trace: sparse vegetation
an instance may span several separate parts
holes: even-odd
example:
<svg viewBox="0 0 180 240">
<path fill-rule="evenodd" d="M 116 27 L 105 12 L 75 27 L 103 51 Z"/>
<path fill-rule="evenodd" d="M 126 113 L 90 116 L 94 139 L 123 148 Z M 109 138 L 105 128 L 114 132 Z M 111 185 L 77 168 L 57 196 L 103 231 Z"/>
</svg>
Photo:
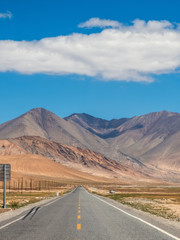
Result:
<svg viewBox="0 0 180 240">
<path fill-rule="evenodd" d="M 9 207 L 13 209 L 18 208 L 22 205 L 18 204 L 20 203 L 16 201 L 12 201 L 10 205 L 9 203 Z"/>
<path fill-rule="evenodd" d="M 25 192 L 21 193 L 17 192 L 10 192 L 12 193 L 7 193 L 7 208 L 14 209 L 16 209 L 27 205 L 33 203 L 37 202 L 41 200 L 56 196 L 56 193 L 54 192 L 35 192 L 29 193 Z M 3 205 L 2 199 L 3 199 L 2 193 L 0 193 L 0 205 L 1 209 Z"/>
<path fill-rule="evenodd" d="M 177 220 L 180 218 L 176 215 L 175 210 L 173 213 L 172 209 L 168 208 L 168 204 L 167 202 L 170 201 L 169 196 L 159 195 L 153 196 L 155 195 L 148 195 L 138 194 L 140 195 L 134 194 L 125 194 L 127 195 L 121 194 L 115 194 L 113 195 L 108 195 L 106 196 L 112 199 L 113 199 L 122 203 L 143 211 L 169 219 Z M 177 195 L 177 197 L 173 196 L 173 201 L 177 203 L 179 201 L 180 197 L 179 195 L 179 199 Z M 164 199 L 166 199 L 166 203 L 167 204 L 163 204 Z"/>
<path fill-rule="evenodd" d="M 96 192 L 94 187 L 92 193 L 94 193 L 108 197 L 121 203 L 152 214 L 155 215 L 160 216 L 164 218 L 178 221 L 180 218 L 180 188 L 178 187 L 135 187 L 125 186 L 127 187 L 113 186 L 117 193 L 113 194 L 109 194 L 109 189 L 113 188 L 109 186 L 98 187 L 96 185 Z"/>
<path fill-rule="evenodd" d="M 54 189 L 47 191 L 28 191 L 23 189 L 23 191 L 15 191 L 11 189 L 11 192 L 7 192 L 6 200 L 7 210 L 2 208 L 3 206 L 3 194 L 4 193 L 0 192 L 0 213 L 3 212 L 7 211 L 8 208 L 9 210 L 12 209 L 16 209 L 27 205 L 33 203 L 49 198 L 57 196 L 57 192 L 61 193 L 58 195 L 62 195 L 63 193 L 67 193 L 71 191 L 72 187 L 70 185 L 64 186 L 63 187 L 63 188 L 58 189 Z"/>
</svg>

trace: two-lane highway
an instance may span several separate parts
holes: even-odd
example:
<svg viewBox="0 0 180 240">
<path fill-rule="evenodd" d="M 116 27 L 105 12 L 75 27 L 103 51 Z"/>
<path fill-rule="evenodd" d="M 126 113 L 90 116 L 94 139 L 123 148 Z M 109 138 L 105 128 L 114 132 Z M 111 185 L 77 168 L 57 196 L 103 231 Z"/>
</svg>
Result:
<svg viewBox="0 0 180 240">
<path fill-rule="evenodd" d="M 81 187 L 76 189 L 71 193 L 55 201 L 43 206 L 33 208 L 22 216 L 17 217 L 17 219 L 9 220 L 8 223 L 0 225 L 0 240 L 52 240 L 58 239 L 65 240 L 165 240 L 180 239 L 180 238 L 160 229 L 155 226 L 122 211 L 103 200 L 98 198 L 87 192 L 84 188 Z"/>
</svg>

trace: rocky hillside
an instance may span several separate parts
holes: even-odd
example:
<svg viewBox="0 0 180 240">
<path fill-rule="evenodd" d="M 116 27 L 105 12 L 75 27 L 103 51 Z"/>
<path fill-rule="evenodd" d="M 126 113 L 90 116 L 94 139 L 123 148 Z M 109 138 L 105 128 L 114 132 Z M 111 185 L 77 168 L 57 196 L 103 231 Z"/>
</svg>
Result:
<svg viewBox="0 0 180 240">
<path fill-rule="evenodd" d="M 112 159 L 124 166 L 130 167 L 136 170 L 141 170 L 144 166 L 149 168 L 152 165 L 156 167 L 169 170 L 180 171 L 180 114 L 163 111 L 140 116 L 136 116 L 131 118 L 116 119 L 108 121 L 103 119 L 93 117 L 87 114 L 74 114 L 63 119 L 51 112 L 44 109 L 38 108 L 39 109 L 34 109 L 15 119 L 0 125 L 0 139 L 16 138 L 23 136 L 38 136 L 59 143 L 76 147 L 85 148 L 97 152 L 110 159 Z"/>
<path fill-rule="evenodd" d="M 47 110 L 40 108 L 36 108 L 38 109 L 33 109 L 17 118 L 0 125 L 0 139 L 5 139 L 17 137 L 22 136 L 39 136 L 51 140 L 69 145 L 76 146 L 93 149 L 97 149 L 101 146 L 107 145 L 105 144 L 107 143 L 95 135 L 91 134 L 88 130 L 85 129 L 73 122 L 69 122 L 59 117 L 53 113 Z"/>
<path fill-rule="evenodd" d="M 124 174 L 130 177 L 143 175 L 145 175 L 139 172 L 135 173 L 130 169 L 112 160 L 107 158 L 100 154 L 87 149 L 83 149 L 78 147 L 74 147 L 60 144 L 40 137 L 24 136 L 25 137 L 14 138 L 7 140 L 0 140 L 0 156 L 9 156 L 28 155 L 26 154 L 35 155 L 39 155 L 44 157 L 49 158 L 55 162 L 59 163 L 66 166 L 97 176 L 101 176 L 109 178 L 121 178 Z"/>
<path fill-rule="evenodd" d="M 110 156 L 117 161 L 121 161 L 121 156 L 125 154 L 133 159 L 137 159 L 144 163 L 149 163 L 163 168 L 170 169 L 180 170 L 180 114 L 163 111 L 149 114 L 141 116 L 136 116 L 130 119 L 124 119 L 114 120 L 108 121 L 100 119 L 93 119 L 91 122 L 92 117 L 85 114 L 75 114 L 65 119 L 68 121 L 75 122 L 89 131 L 102 138 L 106 140 L 108 147 L 104 150 L 105 156 Z"/>
<path fill-rule="evenodd" d="M 142 164 L 144 163 L 139 164 L 135 163 L 132 166 L 132 162 L 124 157 L 124 162 L 127 161 L 127 163 L 126 164 L 122 164 L 106 157 L 100 154 L 87 149 L 65 145 L 39 137 L 29 136 L 25 136 L 23 137 L 14 138 L 7 140 L 0 140 L 0 160 L 9 157 L 12 163 L 13 159 L 23 159 L 27 162 L 32 160 L 32 156 L 42 156 L 47 159 L 47 158 L 51 159 L 52 163 L 56 162 L 69 168 L 73 170 L 74 169 L 91 175 L 116 181 L 127 182 L 148 182 L 157 181 L 162 183 L 162 181 L 175 182 L 179 182 L 180 178 L 178 173 L 173 171 L 165 171 L 160 168 L 156 168 L 150 165 Z M 129 161 L 129 165 L 127 164 Z"/>
</svg>

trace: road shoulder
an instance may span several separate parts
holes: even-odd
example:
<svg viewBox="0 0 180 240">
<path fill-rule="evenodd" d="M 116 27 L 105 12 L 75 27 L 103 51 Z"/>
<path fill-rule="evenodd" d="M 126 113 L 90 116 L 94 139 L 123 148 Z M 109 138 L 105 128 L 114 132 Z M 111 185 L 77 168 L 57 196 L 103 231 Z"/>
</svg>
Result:
<svg viewBox="0 0 180 240">
<path fill-rule="evenodd" d="M 50 203 L 62 198 L 63 197 L 53 197 L 39 201 L 35 203 L 30 204 L 26 206 L 22 207 L 18 209 L 8 211 L 0 214 L 0 227 L 5 224 L 10 220 L 13 220 L 20 217 L 27 212 L 33 208 L 45 206 L 46 204 L 50 204 Z"/>
<path fill-rule="evenodd" d="M 129 206 L 125 205 L 107 197 L 100 196 L 95 194 L 92 194 L 92 196 L 95 196 L 116 207 L 126 212 L 127 213 L 143 220 L 169 233 L 176 236 L 176 237 L 180 238 L 180 223 L 178 222 L 173 221 L 157 216 L 153 215 L 149 213 L 138 210 Z"/>
</svg>

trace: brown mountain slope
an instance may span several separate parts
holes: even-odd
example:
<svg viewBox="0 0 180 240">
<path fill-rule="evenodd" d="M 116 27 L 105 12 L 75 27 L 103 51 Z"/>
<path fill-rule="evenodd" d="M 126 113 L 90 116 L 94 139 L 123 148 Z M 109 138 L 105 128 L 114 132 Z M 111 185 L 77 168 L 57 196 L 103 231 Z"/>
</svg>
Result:
<svg viewBox="0 0 180 240">
<path fill-rule="evenodd" d="M 98 152 L 112 159 L 122 162 L 128 166 L 130 165 L 136 168 L 142 168 L 142 163 L 135 159 L 130 157 L 127 160 L 127 156 L 116 150 L 115 146 L 110 146 L 108 142 L 105 139 L 101 138 L 92 132 L 87 129 L 82 124 L 82 126 L 75 122 L 71 118 L 65 120 L 50 112 L 46 110 L 41 108 L 36 108 L 38 109 L 33 109 L 17 118 L 5 123 L 0 126 L 0 139 L 5 139 L 17 137 L 22 136 L 39 136 L 43 138 L 64 144 L 90 149 L 96 152 Z M 113 119 L 108 126 L 111 130 L 111 127 L 118 126 L 126 120 L 121 120 L 117 121 Z M 96 129 L 100 127 L 102 121 L 105 122 L 104 127 L 106 127 L 108 121 L 102 120 L 98 120 L 98 125 L 96 122 Z"/>
<path fill-rule="evenodd" d="M 109 157 L 118 161 L 122 161 L 123 160 L 121 156 L 125 154 L 132 159 L 137 159 L 144 163 L 149 163 L 164 168 L 178 170 L 180 171 L 180 114 L 163 111 L 163 112 L 152 113 L 138 117 L 134 117 L 130 119 L 125 119 L 124 122 L 120 122 L 116 125 L 109 124 L 107 128 L 107 123 L 102 121 L 98 120 L 98 123 L 102 123 L 102 125 L 96 123 L 95 120 L 89 124 L 91 117 L 85 116 L 84 118 L 84 114 L 76 114 L 69 117 L 68 120 L 74 121 L 80 125 L 93 132 L 99 136 L 105 136 L 108 147 L 104 150 L 104 154 Z M 117 119 L 116 123 L 119 121 Z"/>
<path fill-rule="evenodd" d="M 38 136 L 64 144 L 89 149 L 102 154 L 107 157 L 134 169 L 140 171 L 144 168 L 149 168 L 151 163 L 152 164 L 164 169 L 173 169 L 176 171 L 180 171 L 179 163 L 180 161 L 180 141 L 179 137 L 180 129 L 180 114 L 163 111 L 163 112 L 152 113 L 141 116 L 137 116 L 129 119 L 116 119 L 109 121 L 93 117 L 86 114 L 74 114 L 64 119 L 60 118 L 54 114 L 44 109 L 34 109 L 19 117 L 0 126 L 0 139 L 4 139 L 26 135 L 29 136 Z"/>
<path fill-rule="evenodd" d="M 172 135 L 167 138 L 162 142 L 155 147 L 151 149 L 143 155 L 142 154 L 141 159 L 145 162 L 153 164 L 158 167 L 160 167 L 164 169 L 172 169 L 179 170 L 180 168 L 180 148 L 179 150 L 180 144 L 180 132 L 177 133 Z"/>
<path fill-rule="evenodd" d="M 56 163 L 44 157 L 36 155 L 24 154 L 22 155 L 14 155 L 0 156 L 0 163 L 3 164 L 7 163 L 12 165 L 11 166 L 12 176 L 12 180 L 17 178 L 21 176 L 38 179 L 43 177 L 47 179 L 50 178 L 55 178 L 56 180 L 61 179 L 71 181 L 77 180 L 82 181 L 95 181 L 93 182 L 99 181 L 103 182 L 104 181 L 111 181 L 104 178 L 96 177 L 98 176 L 93 176 L 87 173 L 84 173 L 80 171 L 64 166 L 58 163 Z"/>
<path fill-rule="evenodd" d="M 110 178 L 120 178 L 123 176 L 130 178 L 142 176 L 140 177 L 149 177 L 142 172 L 134 171 L 131 169 L 126 167 L 119 163 L 107 158 L 100 154 L 87 149 L 82 149 L 82 148 L 64 145 L 39 137 L 27 136 L 6 140 L 0 140 L 0 155 L 23 154 L 34 154 L 43 156 L 49 158 L 54 161 L 78 170 L 82 171 L 98 176 L 104 176 Z"/>
<path fill-rule="evenodd" d="M 102 139 L 95 135 L 94 135 L 85 129 L 73 122 L 69 122 L 59 117 L 51 112 L 41 108 L 36 108 L 38 109 L 33 109 L 17 118 L 0 125 L 0 139 L 5 139 L 22 136 L 39 136 L 51 140 L 69 145 L 76 146 L 80 146 L 80 147 L 97 149 L 106 146 L 106 142 Z"/>
<path fill-rule="evenodd" d="M 110 121 L 99 118 L 94 117 L 84 113 L 82 114 L 72 114 L 71 116 L 64 118 L 67 121 L 72 121 L 76 123 L 89 131 L 103 139 L 106 139 L 111 137 L 115 137 L 118 135 L 118 131 L 116 129 L 124 123 L 129 120 L 128 118 L 116 119 L 110 120 Z"/>
<path fill-rule="evenodd" d="M 87 149 L 83 149 L 78 147 L 74 147 L 65 145 L 44 139 L 40 137 L 27 136 L 13 139 L 5 140 L 0 140 L 0 156 L 9 156 L 10 159 L 15 156 L 18 158 L 18 156 L 28 156 L 28 154 L 33 155 L 39 155 L 50 158 L 54 162 L 56 162 L 71 168 L 72 169 L 80 170 L 82 172 L 90 174 L 95 176 L 112 179 L 123 182 L 136 182 L 140 181 L 147 182 L 157 181 L 160 182 L 164 181 L 177 182 L 180 180 L 179 176 L 177 172 L 169 171 L 164 171 L 158 168 L 148 167 L 142 164 L 138 169 L 136 165 L 132 167 L 131 161 L 128 167 L 121 164 L 117 162 L 107 158 L 100 154 Z"/>
</svg>

